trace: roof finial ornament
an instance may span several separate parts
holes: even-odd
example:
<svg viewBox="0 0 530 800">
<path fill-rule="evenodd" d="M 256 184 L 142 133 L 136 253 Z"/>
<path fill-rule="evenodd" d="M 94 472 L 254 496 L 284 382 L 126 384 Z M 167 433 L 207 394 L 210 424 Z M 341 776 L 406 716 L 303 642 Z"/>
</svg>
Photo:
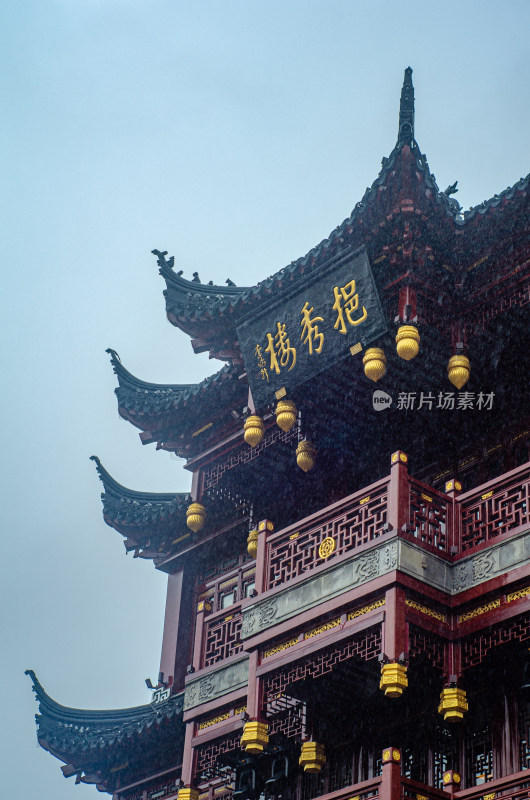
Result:
<svg viewBox="0 0 530 800">
<path fill-rule="evenodd" d="M 399 119 L 398 138 L 398 143 L 407 144 L 411 144 L 414 139 L 414 89 L 412 81 L 412 67 L 407 67 L 404 74 L 404 80 L 401 93 Z"/>
</svg>

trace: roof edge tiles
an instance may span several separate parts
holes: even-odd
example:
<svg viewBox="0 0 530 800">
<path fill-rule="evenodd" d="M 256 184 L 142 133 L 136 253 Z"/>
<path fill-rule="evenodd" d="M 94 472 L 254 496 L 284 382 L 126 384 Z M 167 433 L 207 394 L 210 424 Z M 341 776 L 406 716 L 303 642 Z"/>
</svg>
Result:
<svg viewBox="0 0 530 800">
<path fill-rule="evenodd" d="M 201 322 L 211 324 L 214 317 L 222 316 L 225 311 L 238 312 L 248 301 L 261 296 L 264 291 L 271 293 L 281 291 L 283 282 L 288 275 L 291 281 L 296 273 L 310 272 L 320 266 L 321 259 L 333 245 L 351 234 L 366 212 L 376 200 L 379 189 L 392 183 L 399 156 L 411 153 L 417 173 L 421 176 L 424 197 L 426 190 L 430 190 L 429 202 L 439 209 L 443 217 L 455 227 L 461 230 L 479 214 L 484 215 L 490 210 L 506 205 L 517 193 L 526 191 L 530 176 L 523 178 L 500 194 L 466 211 L 462 210 L 457 200 L 449 196 L 448 191 L 441 191 L 424 155 L 414 137 L 414 89 L 412 81 L 412 70 L 409 66 L 405 71 L 400 101 L 398 135 L 395 147 L 387 158 L 383 158 L 381 170 L 372 185 L 366 189 L 362 198 L 354 207 L 350 215 L 325 238 L 303 256 L 252 287 L 217 287 L 183 279 L 181 269 L 177 274 L 173 270 L 174 258 L 166 259 L 167 252 L 153 251 L 157 254 L 161 274 L 166 281 L 166 309 L 170 321 L 192 336 Z M 246 308 L 242 313 L 235 314 L 230 320 L 231 328 L 244 320 Z"/>
<path fill-rule="evenodd" d="M 95 462 L 97 471 L 105 491 L 105 495 L 120 500 L 131 500 L 139 503 L 162 504 L 168 504 L 178 502 L 179 507 L 184 508 L 186 503 L 190 500 L 190 493 L 155 493 L 143 492 L 129 489 L 116 481 L 103 466 L 100 460 L 97 456 L 93 455 L 89 459 Z"/>
<path fill-rule="evenodd" d="M 115 389 L 119 408 L 127 412 L 148 413 L 164 413 L 178 408 L 192 398 L 209 391 L 214 387 L 227 380 L 231 380 L 239 376 L 243 367 L 225 364 L 221 369 L 197 383 L 187 384 L 161 384 L 146 382 L 136 377 L 124 367 L 119 356 L 115 350 L 109 348 L 105 351 L 110 354 L 113 369 L 118 378 L 119 387 Z"/>
</svg>

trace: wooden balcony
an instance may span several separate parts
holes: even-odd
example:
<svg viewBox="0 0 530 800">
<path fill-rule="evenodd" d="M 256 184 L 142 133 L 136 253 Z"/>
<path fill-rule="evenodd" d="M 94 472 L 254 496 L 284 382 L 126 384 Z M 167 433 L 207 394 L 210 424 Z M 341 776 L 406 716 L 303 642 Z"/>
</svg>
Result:
<svg viewBox="0 0 530 800">
<path fill-rule="evenodd" d="M 454 563 L 497 542 L 524 532 L 530 526 L 530 462 L 521 466 L 465 493 L 459 493 L 457 481 L 447 482 L 448 492 L 442 492 L 408 475 L 406 454 L 394 453 L 390 475 L 279 531 L 268 530 L 266 524 L 259 534 L 255 581 L 258 594 L 280 589 L 301 576 L 308 577 L 314 570 L 331 568 L 338 559 L 361 549 L 365 551 L 381 537 L 395 535 L 441 557 L 445 562 Z M 237 654 L 242 648 L 240 633 L 242 618 L 241 598 L 227 609 L 199 614 L 194 664 L 196 669 L 206 668 Z"/>
</svg>

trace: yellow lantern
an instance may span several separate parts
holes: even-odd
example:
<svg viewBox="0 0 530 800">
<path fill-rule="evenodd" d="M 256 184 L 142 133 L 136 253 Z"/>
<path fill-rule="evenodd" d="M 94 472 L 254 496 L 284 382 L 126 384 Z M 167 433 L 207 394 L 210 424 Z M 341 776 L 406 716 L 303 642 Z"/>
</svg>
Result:
<svg viewBox="0 0 530 800">
<path fill-rule="evenodd" d="M 199 790 L 188 787 L 184 787 L 179 790 L 177 796 L 177 800 L 198 800 L 199 796 Z"/>
<path fill-rule="evenodd" d="M 465 690 L 455 687 L 445 687 L 441 693 L 440 698 L 440 703 L 437 711 L 444 716 L 444 721 L 453 722 L 462 721 L 464 713 L 468 711 L 468 704 Z"/>
<path fill-rule="evenodd" d="M 299 765 L 304 767 L 304 772 L 311 773 L 319 773 L 326 762 L 325 747 L 324 745 L 314 741 L 307 741 L 302 743 L 301 754 L 299 758 Z"/>
<path fill-rule="evenodd" d="M 316 458 L 317 451 L 311 442 L 307 440 L 302 440 L 298 445 L 296 451 L 296 456 L 297 464 L 304 472 L 308 472 L 314 467 Z"/>
<path fill-rule="evenodd" d="M 245 420 L 244 427 L 244 438 L 247 444 L 254 447 L 262 441 L 264 436 L 264 426 L 263 419 L 257 415 L 252 415 Z"/>
<path fill-rule="evenodd" d="M 386 697 L 395 698 L 399 697 L 408 685 L 407 670 L 406 666 L 397 662 L 383 663 L 381 669 L 380 689 L 384 691 Z"/>
<path fill-rule="evenodd" d="M 206 517 L 206 511 L 204 506 L 199 503 L 192 503 L 188 508 L 186 512 L 186 523 L 188 527 L 191 530 L 196 533 L 202 529 L 205 523 Z"/>
<path fill-rule="evenodd" d="M 284 399 L 278 402 L 275 411 L 277 424 L 284 432 L 288 432 L 293 427 L 296 422 L 297 414 L 297 408 L 293 401 Z"/>
<path fill-rule="evenodd" d="M 240 742 L 242 747 L 246 752 L 258 754 L 262 753 L 269 741 L 268 727 L 267 723 L 254 720 L 252 720 L 245 723 L 243 730 L 243 734 Z"/>
<path fill-rule="evenodd" d="M 450 381 L 457 389 L 461 389 L 467 382 L 470 376 L 470 361 L 466 356 L 460 355 L 453 355 L 449 360 L 447 370 L 448 368 L 448 376 Z"/>
<path fill-rule="evenodd" d="M 363 358 L 364 371 L 366 376 L 372 381 L 377 382 L 386 373 L 386 358 L 382 349 L 378 348 L 368 348 Z"/>
<path fill-rule="evenodd" d="M 257 552 L 258 537 L 259 533 L 257 529 L 250 531 L 247 540 L 247 551 L 251 558 L 256 558 Z"/>
<path fill-rule="evenodd" d="M 417 355 L 419 351 L 420 336 L 416 327 L 411 325 L 402 325 L 398 330 L 395 339 L 397 352 L 400 358 L 408 361 L 412 359 Z"/>
</svg>

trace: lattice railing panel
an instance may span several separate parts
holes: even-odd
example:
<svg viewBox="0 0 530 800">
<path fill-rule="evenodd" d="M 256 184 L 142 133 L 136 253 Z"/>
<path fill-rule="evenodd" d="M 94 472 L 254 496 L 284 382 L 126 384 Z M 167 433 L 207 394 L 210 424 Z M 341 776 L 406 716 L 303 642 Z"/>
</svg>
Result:
<svg viewBox="0 0 530 800">
<path fill-rule="evenodd" d="M 357 656 L 366 661 L 377 658 L 381 651 L 381 626 L 374 626 L 357 634 L 349 640 L 337 644 L 292 663 L 265 676 L 263 683 L 264 687 L 264 695 L 267 700 L 272 700 L 274 695 L 278 695 L 284 692 L 289 685 L 306 678 L 317 678 L 329 673 L 333 670 L 334 666 L 341 662 Z"/>
<path fill-rule="evenodd" d="M 448 551 L 448 524 L 450 516 L 448 512 L 451 502 L 449 497 L 414 480 L 410 480 L 410 524 L 409 531 L 420 541 L 440 550 Z"/>
<path fill-rule="evenodd" d="M 197 754 L 197 758 L 196 771 L 198 775 L 212 777 L 216 773 L 217 761 L 220 755 L 240 749 L 241 732 L 237 732 L 211 741 L 203 745 L 198 746 L 196 750 Z"/>
<path fill-rule="evenodd" d="M 203 491 L 207 491 L 217 485 L 225 473 L 243 464 L 249 463 L 258 457 L 264 450 L 280 441 L 288 444 L 295 443 L 297 438 L 297 431 L 296 427 L 286 432 L 275 426 L 267 431 L 261 443 L 252 448 L 245 443 L 238 449 L 231 452 L 224 460 L 220 460 L 214 463 L 214 465 L 204 470 L 203 474 Z"/>
<path fill-rule="evenodd" d="M 242 649 L 241 636 L 241 631 L 242 617 L 241 612 L 237 612 L 205 623 L 203 667 L 205 667 L 227 658 L 237 653 Z"/>
<path fill-rule="evenodd" d="M 530 499 L 530 464 L 505 477 L 497 479 L 491 489 L 487 484 L 469 496 L 463 496 L 460 501 L 461 517 L 461 550 L 466 551 L 501 534 L 524 525 L 528 525 L 530 521 L 529 503 Z"/>
<path fill-rule="evenodd" d="M 443 639 L 428 631 L 413 625 L 409 625 L 409 656 L 412 661 L 415 658 L 422 657 L 426 658 L 435 668 L 443 670 L 444 666 L 444 643 Z"/>
<path fill-rule="evenodd" d="M 271 537 L 268 544 L 267 562 L 268 588 L 277 586 L 329 560 L 374 540 L 384 532 L 387 519 L 388 479 L 365 490 L 366 494 L 359 493 L 346 499 L 340 506 L 326 509 L 319 515 L 315 515 Z M 333 539 L 334 549 L 326 556 L 318 550 L 324 539 Z"/>
<path fill-rule="evenodd" d="M 513 641 L 530 641 L 530 612 L 514 618 L 494 627 L 488 628 L 462 640 L 462 668 L 465 669 L 480 664 L 492 648 Z"/>
<path fill-rule="evenodd" d="M 303 732 L 304 718 L 304 704 L 296 699 L 284 698 L 291 701 L 286 707 L 277 713 L 272 715 L 268 715 L 270 730 L 270 734 L 281 734 L 287 738 L 300 738 Z"/>
</svg>

